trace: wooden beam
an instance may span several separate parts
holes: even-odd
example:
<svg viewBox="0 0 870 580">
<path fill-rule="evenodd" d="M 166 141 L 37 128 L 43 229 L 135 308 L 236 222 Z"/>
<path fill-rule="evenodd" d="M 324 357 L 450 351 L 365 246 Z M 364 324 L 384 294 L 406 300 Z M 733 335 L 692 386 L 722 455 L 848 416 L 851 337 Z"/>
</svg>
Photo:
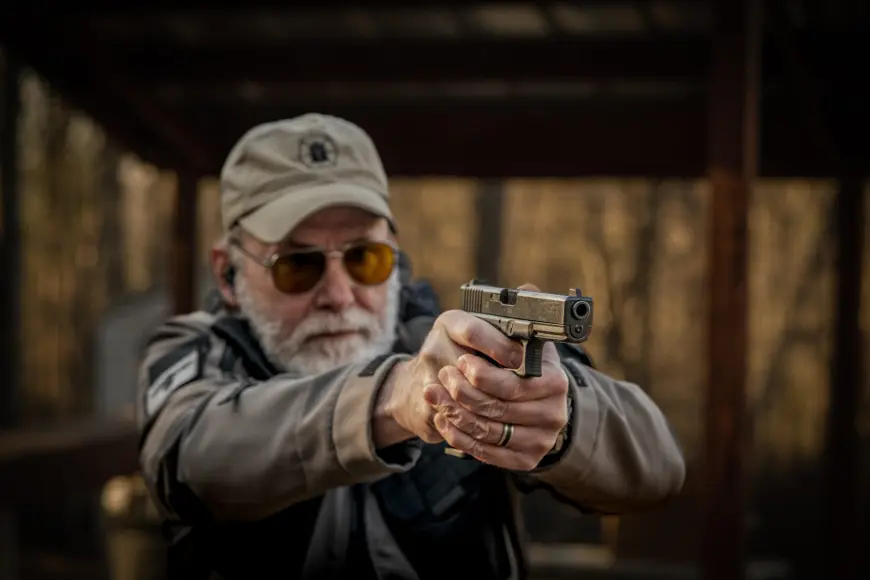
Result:
<svg viewBox="0 0 870 580">
<path fill-rule="evenodd" d="M 190 97 L 172 105 L 174 119 L 185 119 L 185 133 L 209 144 L 211 162 L 202 171 L 216 175 L 226 153 L 243 132 L 258 123 L 314 110 L 339 114 L 359 123 L 375 137 L 388 167 L 394 175 L 449 175 L 475 177 L 547 177 L 602 176 L 697 177 L 705 175 L 704 101 L 699 95 L 689 98 L 599 96 L 527 97 L 434 98 L 428 95 L 406 99 L 310 97 L 306 99 L 268 90 L 256 99 L 247 100 L 230 90 L 190 92 Z M 184 162 L 139 114 L 125 113 L 124 105 L 101 89 L 101 81 L 72 61 L 61 63 L 46 53 L 46 70 L 53 66 L 51 80 L 63 80 L 64 96 L 76 95 L 99 122 L 104 122 L 113 135 L 131 135 L 127 142 L 136 144 L 135 150 L 161 166 L 176 167 Z M 829 177 L 839 175 L 829 160 L 800 132 L 795 105 L 775 95 L 765 98 L 760 174 L 772 177 Z M 870 113 L 850 114 L 849 127 L 855 127 L 851 146 L 866 166 L 870 166 L 870 143 L 858 136 L 870 130 Z M 426 139 L 415 139 L 413 148 L 408 146 L 409 135 L 425 135 Z M 142 90 L 143 98 L 159 101 Z"/>
<path fill-rule="evenodd" d="M 44 427 L 0 432 L 0 505 L 34 504 L 65 494 L 97 490 L 113 476 L 134 474 L 138 469 L 138 431 L 134 422 L 89 419 Z"/>
<path fill-rule="evenodd" d="M 16 424 L 20 417 L 21 337 L 20 300 L 22 261 L 22 240 L 18 143 L 20 111 L 20 67 L 16 59 L 7 53 L 0 53 L 0 146 L 0 214 L 2 218 L 0 225 L 0 268 L 4 274 L 0 287 L 0 370 L 0 428 L 8 428 Z"/>
<path fill-rule="evenodd" d="M 859 576 L 859 562 L 863 545 L 860 527 L 860 508 L 862 497 L 859 448 L 860 438 L 858 427 L 865 373 L 863 365 L 864 351 L 860 318 L 864 244 L 865 198 L 865 180 L 858 177 L 848 177 L 840 181 L 836 200 L 837 208 L 836 301 L 834 346 L 832 350 L 830 395 L 825 437 L 825 454 L 824 503 L 826 518 L 824 533 L 825 573 L 839 580 L 857 580 Z"/>
<path fill-rule="evenodd" d="M 211 124 L 215 146 L 227 152 L 245 130 L 259 123 L 312 111 L 338 115 L 358 124 L 371 134 L 381 153 L 387 171 L 394 176 L 438 175 L 479 177 L 483 178 L 603 175 L 681 175 L 687 170 L 700 174 L 703 166 L 703 114 L 700 102 L 638 103 L 629 106 L 619 101 L 590 103 L 569 99 L 541 99 L 519 100 L 487 99 L 468 102 L 436 102 L 421 99 L 410 102 L 385 102 L 355 105 L 342 104 L 331 106 L 325 101 L 316 106 L 262 106 L 228 115 L 188 111 L 188 117 L 205 126 L 214 117 L 224 120 L 220 127 Z"/>
<path fill-rule="evenodd" d="M 183 111 L 190 124 L 208 134 L 216 150 L 228 151 L 243 132 L 257 124 L 312 111 L 339 115 L 360 125 L 373 136 L 391 176 L 455 176 L 483 178 L 617 176 L 679 178 L 705 177 L 708 145 L 705 135 L 705 100 L 699 97 L 665 99 L 593 98 L 517 98 L 435 99 L 422 97 L 418 99 L 354 100 L 325 99 L 307 102 L 262 102 L 248 107 L 230 106 L 208 108 L 201 104 Z M 763 112 L 761 175 L 767 177 L 830 177 L 836 175 L 828 158 L 819 155 L 814 143 L 804 137 L 797 122 L 795 104 L 779 99 L 768 99 Z M 858 151 L 868 151 L 863 162 L 870 165 L 870 144 L 856 135 L 853 145 Z M 857 116 L 852 121 L 857 127 L 867 123 Z"/>
<path fill-rule="evenodd" d="M 15 57 L 4 51 L 0 53 L 0 134 L 0 226 L 0 265 L 4 277 L 0 285 L 0 383 L 0 429 L 10 429 L 21 420 L 21 379 L 22 371 L 21 344 L 21 316 L 22 234 L 20 200 L 19 155 L 20 85 L 21 69 Z M 18 516 L 10 505 L 0 506 L 0 567 L 0 580 L 16 580 L 20 575 L 18 560 L 19 545 L 18 536 Z"/>
<path fill-rule="evenodd" d="M 190 173 L 180 172 L 177 176 L 177 182 L 173 221 L 172 255 L 170 280 L 173 312 L 178 315 L 195 311 L 198 294 L 196 279 L 198 271 L 196 267 L 198 260 L 198 179 Z"/>
<path fill-rule="evenodd" d="M 314 4 L 304 0 L 255 0 L 236 7 L 221 8 L 204 0 L 184 0 L 172 3 L 170 7 L 165 4 L 156 5 L 142 0 L 131 0 L 122 4 L 113 3 L 102 0 L 83 0 L 73 3 L 56 4 L 45 0 L 33 0 L 23 5 L 14 4 L 14 10 L 6 9 L 7 13 L 15 15 L 27 10 L 34 12 L 55 8 L 62 15 L 95 14 L 99 15 L 173 13 L 207 10 L 212 12 L 239 13 L 263 10 L 282 10 L 302 15 L 317 12 L 325 12 L 339 10 L 360 10 L 360 4 L 354 0 L 321 0 Z M 529 6 L 528 0 L 478 0 L 471 2 L 467 0 L 422 0 L 413 4 L 413 9 L 426 10 L 449 8 L 466 8 L 518 6 Z M 404 0 L 371 0 L 363 5 L 370 10 L 407 10 L 412 7 Z M 569 0 L 561 2 L 541 2 L 541 4 L 573 4 L 581 7 L 590 6 L 605 6 L 625 3 L 619 0 Z M 706 0 L 683 0 L 682 4 L 689 3 L 703 4 Z M 658 0 L 638 0 L 642 2 L 650 3 Z"/>
<path fill-rule="evenodd" d="M 119 110 L 115 126 L 124 134 L 132 134 L 130 127 L 141 126 L 143 133 L 152 135 L 150 143 L 171 151 L 172 156 L 160 155 L 171 160 L 167 167 L 201 172 L 214 163 L 215 157 L 208 144 L 194 133 L 186 129 L 184 120 L 173 116 L 145 94 L 133 87 L 124 66 L 114 62 L 112 53 L 104 46 L 95 45 L 92 38 L 76 37 L 65 23 L 36 21 L 39 26 L 40 34 L 33 34 L 21 22 L 0 24 L 0 33 L 3 39 L 21 58 L 62 91 L 85 95 L 97 93 L 96 99 L 113 103 L 109 110 Z M 99 122 L 102 115 L 98 107 L 85 109 Z M 58 59 L 57 54 L 63 54 L 63 59 Z"/>
<path fill-rule="evenodd" d="M 174 83 L 225 83 L 229 81 L 263 83 L 348 82 L 395 82 L 399 83 L 506 80 L 517 82 L 591 79 L 596 80 L 629 79 L 674 81 L 680 79 L 702 78 L 707 68 L 707 41 L 695 37 L 652 40 L 640 38 L 609 39 L 577 37 L 554 40 L 528 39 L 468 40 L 407 38 L 385 41 L 342 39 L 329 41 L 293 40 L 255 48 L 240 46 L 180 50 L 177 46 L 165 43 L 118 54 L 118 59 L 134 72 L 138 87 Z"/>
<path fill-rule="evenodd" d="M 808 140 L 815 143 L 821 155 L 829 160 L 840 181 L 835 201 L 836 219 L 836 278 L 835 331 L 830 370 L 829 401 L 826 423 L 822 504 L 824 508 L 824 557 L 822 565 L 827 575 L 844 580 L 857 580 L 862 541 L 859 510 L 855 508 L 861 503 L 859 412 L 865 372 L 862 355 L 864 348 L 861 326 L 865 209 L 864 205 L 866 168 L 861 169 L 858 160 L 865 156 L 853 149 L 854 141 L 863 139 L 865 131 L 855 123 L 855 112 L 864 110 L 866 101 L 856 90 L 855 83 L 847 80 L 836 87 L 843 97 L 835 99 L 816 82 L 810 69 L 821 64 L 827 69 L 841 67 L 851 54 L 843 52 L 824 64 L 810 62 L 795 41 L 795 27 L 782 3 L 772 3 L 770 7 L 778 11 L 770 16 L 791 75 L 792 90 L 800 104 L 802 122 L 806 127 Z"/>
<path fill-rule="evenodd" d="M 748 250 L 748 220 L 751 191 L 757 172 L 758 144 L 758 110 L 759 44 L 761 0 L 713 0 L 713 45 L 709 117 L 709 178 L 712 189 L 710 244 L 708 272 L 709 317 L 708 322 L 708 374 L 705 402 L 705 482 L 702 495 L 704 520 L 701 570 L 704 580 L 741 580 L 745 575 L 745 504 L 747 436 L 746 385 L 747 366 Z"/>
<path fill-rule="evenodd" d="M 62 97 L 67 103 L 83 112 L 104 128 L 119 145 L 134 152 L 145 161 L 161 166 L 169 167 L 173 163 L 172 156 L 165 148 L 159 146 L 158 141 L 140 119 L 134 118 L 124 109 L 123 105 L 106 93 L 92 89 L 81 83 L 81 77 L 77 75 L 76 66 L 57 60 L 44 51 L 23 51 L 15 47 L 6 46 L 7 51 L 21 61 L 25 62 L 48 83 L 50 88 Z"/>
<path fill-rule="evenodd" d="M 232 46 L 207 45 L 200 47 L 178 45 L 161 37 L 160 43 L 117 47 L 113 50 L 138 87 L 184 84 L 205 84 L 216 88 L 234 83 L 278 84 L 283 83 L 392 83 L 509 81 L 513 83 L 543 81 L 581 81 L 608 82 L 645 81 L 668 82 L 704 79 L 709 71 L 710 39 L 693 33 L 613 38 L 609 36 L 567 36 L 536 38 L 448 38 L 332 39 L 327 42 L 307 39 L 288 39 L 265 46 L 242 39 Z M 854 66 L 820 66 L 813 69 L 814 78 L 823 83 L 836 77 L 850 74 L 862 54 L 870 53 L 870 37 L 857 33 L 834 34 L 802 33 L 795 40 L 798 50 L 820 63 L 845 60 Z M 778 43 L 765 41 L 762 78 L 777 81 L 787 74 L 787 57 Z"/>
<path fill-rule="evenodd" d="M 154 131 L 185 162 L 176 164 L 172 168 L 203 173 L 214 161 L 215 157 L 208 144 L 188 129 L 183 119 L 175 117 L 147 96 L 133 87 L 126 69 L 121 63 L 117 63 L 106 48 L 81 39 L 77 42 L 68 32 L 68 27 L 63 27 L 66 36 L 59 30 L 55 29 L 55 42 L 60 44 L 64 39 L 70 44 L 69 51 L 79 52 L 94 76 L 102 79 L 99 86 L 126 104 L 130 113 L 138 116 L 150 125 Z"/>
</svg>

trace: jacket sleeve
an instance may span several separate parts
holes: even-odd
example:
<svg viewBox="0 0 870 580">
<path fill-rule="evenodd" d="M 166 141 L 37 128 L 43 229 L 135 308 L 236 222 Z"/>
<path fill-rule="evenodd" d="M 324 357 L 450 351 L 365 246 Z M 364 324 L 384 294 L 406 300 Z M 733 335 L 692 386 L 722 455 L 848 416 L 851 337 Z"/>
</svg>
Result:
<svg viewBox="0 0 870 580">
<path fill-rule="evenodd" d="M 192 517 L 194 513 L 218 520 L 251 520 L 265 517 L 303 500 L 322 494 L 331 488 L 371 480 L 410 469 L 419 458 L 420 448 L 410 443 L 391 448 L 389 455 L 377 452 L 372 441 L 371 418 L 378 389 L 393 364 L 407 355 L 392 355 L 367 365 L 347 366 L 304 379 L 281 375 L 260 383 L 221 369 L 226 344 L 208 331 L 203 312 L 177 318 L 163 325 L 147 346 L 138 381 L 141 468 L 145 478 L 164 512 Z"/>
<path fill-rule="evenodd" d="M 681 492 L 685 477 L 685 463 L 681 448 L 666 418 L 654 402 L 635 384 L 614 379 L 570 357 L 562 357 L 563 365 L 568 376 L 572 409 L 568 443 L 557 460 L 532 472 L 522 482 L 533 487 L 547 487 L 560 498 L 588 512 L 607 513 L 624 513 L 652 506 Z"/>
</svg>

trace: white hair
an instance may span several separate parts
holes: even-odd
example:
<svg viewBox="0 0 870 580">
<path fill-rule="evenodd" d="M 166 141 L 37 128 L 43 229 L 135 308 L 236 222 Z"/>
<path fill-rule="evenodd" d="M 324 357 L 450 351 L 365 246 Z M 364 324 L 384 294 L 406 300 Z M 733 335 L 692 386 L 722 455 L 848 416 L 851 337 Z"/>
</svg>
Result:
<svg viewBox="0 0 870 580">
<path fill-rule="evenodd" d="M 398 267 L 387 281 L 387 299 L 382 312 L 374 313 L 357 306 L 337 312 L 333 311 L 315 310 L 293 328 L 288 330 L 281 319 L 273 314 L 270 306 L 257 299 L 249 290 L 245 276 L 240 273 L 235 277 L 235 292 L 240 311 L 248 320 L 265 354 L 276 367 L 287 372 L 304 376 L 326 372 L 340 366 L 365 362 L 379 355 L 388 353 L 396 339 L 401 286 Z M 309 341 L 310 337 L 328 332 L 336 333 L 346 331 L 361 331 L 349 337 Z"/>
</svg>

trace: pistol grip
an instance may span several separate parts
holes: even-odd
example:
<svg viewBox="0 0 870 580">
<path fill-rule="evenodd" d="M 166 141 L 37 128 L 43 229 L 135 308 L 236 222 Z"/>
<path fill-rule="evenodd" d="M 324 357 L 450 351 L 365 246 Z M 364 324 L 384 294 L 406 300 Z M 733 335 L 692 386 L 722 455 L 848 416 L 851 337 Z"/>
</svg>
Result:
<svg viewBox="0 0 870 580">
<path fill-rule="evenodd" d="M 525 377 L 539 377 L 542 373 L 542 360 L 545 341 L 532 338 L 534 339 L 521 339 L 520 341 L 523 346 L 523 361 L 520 367 L 513 370 L 517 375 Z"/>
</svg>

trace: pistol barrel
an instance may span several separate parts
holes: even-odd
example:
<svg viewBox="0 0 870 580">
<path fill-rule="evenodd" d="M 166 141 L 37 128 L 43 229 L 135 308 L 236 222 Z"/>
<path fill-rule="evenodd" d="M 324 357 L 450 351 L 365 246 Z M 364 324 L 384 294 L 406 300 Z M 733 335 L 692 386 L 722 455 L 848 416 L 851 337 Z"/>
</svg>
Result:
<svg viewBox="0 0 870 580">
<path fill-rule="evenodd" d="M 518 338 L 532 338 L 539 337 L 544 340 L 552 340 L 570 342 L 583 342 L 589 337 L 593 319 L 593 303 L 591 298 L 583 296 L 578 290 L 572 295 L 563 295 L 491 286 L 472 281 L 462 286 L 462 309 L 485 319 L 502 330 L 506 335 Z"/>
</svg>

